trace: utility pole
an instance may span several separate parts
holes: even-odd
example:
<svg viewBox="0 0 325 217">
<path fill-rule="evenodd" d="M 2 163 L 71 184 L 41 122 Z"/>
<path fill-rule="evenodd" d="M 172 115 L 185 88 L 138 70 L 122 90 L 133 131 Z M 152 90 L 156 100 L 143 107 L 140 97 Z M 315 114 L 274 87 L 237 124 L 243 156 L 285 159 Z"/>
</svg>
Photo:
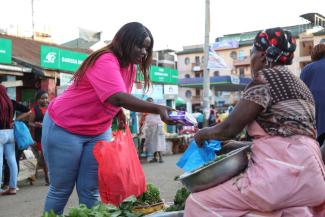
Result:
<svg viewBox="0 0 325 217">
<path fill-rule="evenodd" d="M 32 12 L 31 10 L 32 14 L 31 13 L 32 16 L 32 38 L 34 41 L 34 0 L 31 0 L 31 6 Z"/>
<path fill-rule="evenodd" d="M 208 126 L 208 121 L 210 110 L 209 94 L 210 88 L 210 82 L 208 66 L 209 48 L 209 43 L 210 23 L 210 0 L 205 0 L 205 34 L 204 53 L 204 62 L 203 69 L 204 67 L 203 78 L 203 106 L 204 122 L 204 126 Z"/>
</svg>

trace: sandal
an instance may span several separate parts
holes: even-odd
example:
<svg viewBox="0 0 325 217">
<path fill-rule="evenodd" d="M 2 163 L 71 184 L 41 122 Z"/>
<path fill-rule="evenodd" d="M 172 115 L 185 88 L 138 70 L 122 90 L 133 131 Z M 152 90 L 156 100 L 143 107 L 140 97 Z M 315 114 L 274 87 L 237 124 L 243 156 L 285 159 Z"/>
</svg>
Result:
<svg viewBox="0 0 325 217">
<path fill-rule="evenodd" d="M 148 162 L 151 163 L 155 163 L 159 161 L 155 158 L 152 159 Z"/>
<path fill-rule="evenodd" d="M 7 185 L 3 185 L 2 187 L 2 191 L 7 191 L 9 188 L 9 186 Z"/>
<path fill-rule="evenodd" d="M 6 190 L 2 192 L 1 191 L 1 196 L 12 195 L 16 195 L 16 189 L 12 190 L 14 189 L 10 189 Z"/>
</svg>

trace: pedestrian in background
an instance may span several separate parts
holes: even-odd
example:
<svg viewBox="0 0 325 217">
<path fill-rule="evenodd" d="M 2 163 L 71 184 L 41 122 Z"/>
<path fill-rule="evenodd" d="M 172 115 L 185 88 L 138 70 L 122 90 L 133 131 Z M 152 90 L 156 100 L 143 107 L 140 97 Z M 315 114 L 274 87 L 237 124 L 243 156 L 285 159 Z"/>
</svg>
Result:
<svg viewBox="0 0 325 217">
<path fill-rule="evenodd" d="M 43 121 L 42 144 L 44 155 L 49 171 L 50 184 L 44 208 L 47 212 L 53 209 L 56 214 L 61 214 L 76 184 L 79 203 L 84 204 L 88 207 L 92 207 L 98 200 L 98 165 L 93 154 L 93 148 L 97 141 L 104 140 L 110 140 L 111 136 L 110 129 L 113 119 L 117 114 L 119 121 L 119 125 L 125 124 L 125 116 L 121 109 L 122 107 L 132 111 L 158 114 L 165 123 L 176 124 L 169 118 L 168 113 L 173 110 L 168 107 L 141 100 L 131 95 L 132 86 L 136 76 L 136 63 L 143 75 L 146 89 L 149 85 L 149 68 L 152 62 L 153 37 L 148 29 L 140 23 L 132 22 L 123 26 L 116 34 L 110 44 L 87 57 L 74 75 L 72 83 L 63 94 L 59 96 L 51 102 Z"/>
<path fill-rule="evenodd" d="M 308 87 L 312 93 L 315 101 L 316 113 L 316 121 L 317 135 L 317 139 L 321 147 L 321 151 L 323 160 L 325 163 L 325 103 L 325 85 L 324 87 L 325 79 L 325 44 L 323 43 L 315 46 L 312 50 L 311 55 L 312 63 L 305 66 L 300 76 L 300 77 Z"/>
<path fill-rule="evenodd" d="M 32 108 L 31 113 L 29 120 L 29 124 L 31 132 L 33 132 L 34 140 L 36 141 L 38 165 L 43 168 L 45 180 L 45 185 L 49 185 L 48 171 L 47 166 L 44 160 L 44 156 L 43 154 L 41 141 L 42 133 L 42 125 L 43 119 L 48 107 L 48 94 L 47 92 L 43 90 L 39 90 L 36 95 L 36 100 L 37 104 Z"/>
<path fill-rule="evenodd" d="M 12 195 L 16 194 L 17 182 L 18 172 L 18 168 L 16 160 L 15 142 L 14 135 L 13 126 L 13 122 L 15 114 L 15 110 L 19 110 L 19 104 L 11 100 L 7 94 L 6 89 L 3 85 L 0 84 L 0 182 L 2 183 L 3 158 L 4 155 L 7 161 L 10 173 L 9 182 L 9 188 L 5 188 L 5 190 L 1 191 L 1 195 Z"/>
<path fill-rule="evenodd" d="M 312 93 L 315 101 L 316 113 L 317 138 L 320 145 L 323 145 L 325 138 L 325 80 L 325 44 L 318 44 L 312 49 L 311 56 L 312 62 L 304 67 L 300 76 L 300 77 L 308 87 Z"/>
<path fill-rule="evenodd" d="M 163 163 L 162 152 L 166 150 L 166 142 L 165 133 L 163 127 L 163 123 L 160 116 L 156 114 L 151 114 L 149 113 L 145 115 L 144 127 L 145 135 L 144 147 L 145 146 L 147 151 L 149 154 L 153 154 L 153 158 L 148 162 L 152 163 L 159 162 L 159 163 Z M 153 102 L 153 99 L 150 97 L 146 100 L 151 103 Z"/>
<path fill-rule="evenodd" d="M 28 118 L 31 113 L 31 112 L 28 107 L 24 106 L 24 105 L 19 103 L 14 100 L 11 100 L 12 104 L 13 104 L 15 120 L 20 120 L 22 121 L 28 119 Z M 10 170 L 8 162 L 5 157 L 5 153 L 3 156 L 3 179 L 2 190 L 4 190 L 4 191 L 9 189 L 10 177 Z M 20 159 L 22 158 L 23 150 L 19 150 L 17 145 L 15 141 L 15 155 L 18 173 L 17 175 L 17 179 L 18 179 L 20 170 Z M 15 189 L 18 190 L 18 187 Z"/>
</svg>

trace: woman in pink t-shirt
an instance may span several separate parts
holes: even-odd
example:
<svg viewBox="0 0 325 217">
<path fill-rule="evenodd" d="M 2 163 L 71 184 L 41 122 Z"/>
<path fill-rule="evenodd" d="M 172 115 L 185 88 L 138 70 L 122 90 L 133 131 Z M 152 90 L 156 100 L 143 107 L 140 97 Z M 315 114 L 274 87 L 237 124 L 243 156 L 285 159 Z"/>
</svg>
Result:
<svg viewBox="0 0 325 217">
<path fill-rule="evenodd" d="M 162 120 L 170 125 L 175 123 L 167 116 L 171 108 L 140 100 L 130 94 L 135 79 L 136 71 L 135 64 L 138 64 L 143 74 L 146 88 L 149 84 L 149 68 L 152 60 L 153 38 L 149 30 L 140 23 L 133 22 L 125 25 L 119 30 L 109 45 L 91 54 L 82 64 L 73 77 L 73 82 L 64 93 L 51 102 L 43 121 L 43 127 L 42 142 L 44 155 L 49 169 L 50 186 L 46 200 L 44 210 L 49 212 L 52 208 L 56 214 L 62 214 L 64 208 L 75 185 L 79 198 L 79 202 L 85 204 L 89 207 L 93 206 L 98 200 L 97 163 L 92 152 L 94 146 L 97 141 L 110 139 L 110 129 L 113 119 L 117 114 L 121 124 L 126 122 L 121 107 L 134 111 L 159 114 Z"/>
</svg>

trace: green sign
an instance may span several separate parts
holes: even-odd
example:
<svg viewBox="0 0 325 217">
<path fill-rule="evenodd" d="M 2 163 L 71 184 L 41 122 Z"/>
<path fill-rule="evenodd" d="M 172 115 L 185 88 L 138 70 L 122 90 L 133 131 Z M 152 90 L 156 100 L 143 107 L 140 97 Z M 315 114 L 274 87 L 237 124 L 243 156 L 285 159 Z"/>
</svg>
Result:
<svg viewBox="0 0 325 217">
<path fill-rule="evenodd" d="M 41 49 L 40 53 L 41 57 L 41 66 L 45 68 L 54 69 L 59 69 L 60 50 L 59 48 L 46 46 L 41 45 Z"/>
<path fill-rule="evenodd" d="M 72 71 L 72 72 L 76 71 L 83 61 L 83 60 L 87 58 L 88 54 L 70 51 L 54 47 L 47 46 L 41 45 L 40 60 L 41 58 L 41 66 L 45 68 L 53 69 L 57 69 L 67 71 Z"/>
<path fill-rule="evenodd" d="M 0 38 L 0 63 L 11 64 L 12 62 L 12 41 L 8 39 L 2 38 Z"/>
<path fill-rule="evenodd" d="M 170 83 L 175 84 L 179 83 L 178 82 L 178 71 L 174 69 L 169 69 L 170 71 Z"/>
<path fill-rule="evenodd" d="M 167 83 L 169 83 L 170 79 L 169 70 L 168 72 L 167 68 L 159 67 L 155 66 L 151 66 L 150 71 L 150 77 L 152 82 Z"/>
<path fill-rule="evenodd" d="M 174 69 L 162 67 L 155 66 L 151 66 L 150 69 L 150 79 L 152 82 L 161 83 L 177 84 L 178 82 L 178 71 Z M 143 76 L 139 68 L 137 68 L 137 80 L 143 81 Z"/>
</svg>

